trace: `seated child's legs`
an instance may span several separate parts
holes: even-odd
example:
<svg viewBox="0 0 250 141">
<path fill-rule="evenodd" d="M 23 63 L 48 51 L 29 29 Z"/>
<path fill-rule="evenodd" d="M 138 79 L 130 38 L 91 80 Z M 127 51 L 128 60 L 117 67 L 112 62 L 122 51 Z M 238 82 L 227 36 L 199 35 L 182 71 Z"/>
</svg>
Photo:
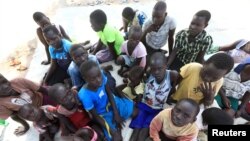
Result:
<svg viewBox="0 0 250 141">
<path fill-rule="evenodd" d="M 102 63 L 110 61 L 114 59 L 114 57 L 110 51 L 108 50 L 110 49 L 103 49 L 105 50 L 101 50 L 96 53 L 96 56 L 100 64 L 101 63 Z"/>
<path fill-rule="evenodd" d="M 229 97 L 226 97 L 230 100 L 231 106 L 231 108 L 235 111 L 239 110 L 238 109 L 238 103 L 239 101 L 237 99 Z M 215 99 L 220 107 L 223 109 L 226 108 L 220 95 L 218 94 L 215 98 Z"/>
</svg>

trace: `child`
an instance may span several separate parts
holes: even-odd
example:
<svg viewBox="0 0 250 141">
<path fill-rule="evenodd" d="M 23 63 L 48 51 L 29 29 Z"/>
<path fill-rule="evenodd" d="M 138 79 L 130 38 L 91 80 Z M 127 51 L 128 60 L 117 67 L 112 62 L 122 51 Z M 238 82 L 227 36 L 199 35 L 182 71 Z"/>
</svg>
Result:
<svg viewBox="0 0 250 141">
<path fill-rule="evenodd" d="M 71 57 L 70 59 L 69 51 L 71 47 L 71 42 L 70 42 L 67 40 L 62 38 L 59 32 L 55 26 L 51 25 L 44 28 L 43 31 L 44 36 L 47 41 L 49 45 L 49 50 L 51 58 L 51 64 L 49 69 L 43 80 L 43 84 L 48 85 L 52 85 L 56 83 L 63 83 L 65 79 L 69 78 L 67 71 L 68 67 L 71 62 Z"/>
<path fill-rule="evenodd" d="M 32 121 L 34 126 L 40 134 L 39 135 L 39 141 L 54 141 L 54 137 L 55 135 L 59 130 L 59 125 L 60 127 L 59 121 L 55 116 L 44 109 L 34 107 L 33 105 L 29 104 L 25 104 L 19 109 L 18 114 L 21 118 L 26 119 L 24 120 Z"/>
<path fill-rule="evenodd" d="M 167 60 L 163 52 L 157 52 L 152 55 L 149 63 L 150 67 L 150 72 L 151 74 L 146 82 L 145 87 L 144 93 L 142 101 L 137 104 L 137 107 L 140 109 L 137 117 L 132 120 L 129 127 L 134 129 L 133 133 L 130 139 L 131 141 L 144 140 L 148 137 L 149 127 L 149 125 L 152 119 L 162 110 L 164 105 L 168 99 L 169 94 L 172 88 L 175 88 L 175 84 L 177 80 L 179 74 L 175 71 L 166 70 L 166 62 Z"/>
<path fill-rule="evenodd" d="M 137 110 L 134 106 L 132 101 L 125 98 L 121 98 L 117 97 L 112 94 L 108 85 L 107 84 L 107 77 L 102 73 L 100 69 L 96 63 L 92 61 L 86 61 L 81 65 L 80 70 L 82 76 L 87 83 L 82 87 L 78 94 L 78 96 L 83 106 L 86 111 L 90 112 L 94 120 L 103 128 L 106 139 L 111 140 L 115 140 L 119 141 L 122 140 L 120 129 L 120 124 L 125 120 L 132 116 L 132 117 L 136 115 Z"/>
<path fill-rule="evenodd" d="M 147 21 L 143 26 L 143 32 L 142 41 L 145 46 L 150 59 L 150 55 L 151 55 L 155 52 L 159 51 L 163 51 L 165 54 L 166 52 L 165 50 L 164 52 L 161 48 L 166 45 L 167 41 L 168 43 L 168 50 L 170 54 L 172 51 L 174 40 L 174 35 L 176 27 L 176 24 L 173 18 L 169 16 L 168 15 L 166 11 L 167 7 L 166 3 L 163 1 L 158 1 L 155 5 L 152 14 L 152 18 Z"/>
<path fill-rule="evenodd" d="M 132 67 L 137 65 L 142 67 L 143 69 L 146 65 L 146 56 L 147 54 L 145 46 L 140 41 L 142 33 L 141 28 L 138 26 L 132 26 L 129 30 L 129 39 L 123 43 L 121 51 L 122 52 L 120 56 L 117 58 L 116 63 L 119 65 L 121 65 L 121 67 L 118 71 L 118 74 L 122 76 L 124 76 L 125 73 L 126 75 L 126 70 L 124 70 L 124 67 L 128 66 L 126 67 L 132 68 Z"/>
<path fill-rule="evenodd" d="M 234 116 L 239 117 L 244 112 L 245 114 L 245 108 L 250 99 L 250 58 L 249 58 L 240 64 L 233 70 L 226 75 L 225 76 L 223 85 L 219 92 L 219 95 L 216 96 L 216 99 L 220 107 L 230 112 Z M 241 103 L 239 106 L 239 101 L 241 101 Z"/>
<path fill-rule="evenodd" d="M 233 67 L 234 63 L 232 57 L 224 53 L 219 53 L 214 55 L 210 58 L 202 65 L 198 63 L 190 63 L 182 67 L 180 72 L 179 79 L 179 84 L 177 89 L 175 93 L 172 95 L 173 99 L 178 101 L 184 98 L 190 98 L 201 104 L 202 102 L 205 106 L 209 106 L 212 105 L 214 100 L 214 96 L 217 94 L 223 83 L 223 79 L 224 75 L 228 73 Z"/>
<path fill-rule="evenodd" d="M 175 40 L 175 44 L 173 52 L 171 53 L 167 64 L 170 69 L 180 71 L 180 68 L 186 64 L 193 62 L 203 63 L 203 58 L 207 49 L 211 48 L 211 46 L 213 42 L 212 38 L 205 30 L 211 17 L 211 15 L 209 11 L 205 10 L 201 10 L 196 13 L 193 18 L 190 24 L 189 29 L 184 29 L 177 33 Z"/>
<path fill-rule="evenodd" d="M 103 10 L 98 9 L 98 10 L 93 11 L 90 15 L 90 20 L 91 26 L 95 32 L 97 32 L 99 39 L 98 43 L 96 47 L 92 53 L 96 56 L 99 62 L 101 63 L 113 60 L 113 59 L 117 59 L 121 52 L 121 46 L 124 41 L 124 39 L 121 33 L 115 28 L 108 24 L 107 23 L 107 17 Z M 106 46 L 105 49 L 101 50 L 101 49 L 104 44 Z"/>
<path fill-rule="evenodd" d="M 26 133 L 29 129 L 29 125 L 26 121 L 22 119 L 17 115 L 17 111 L 19 110 L 22 105 L 30 103 L 36 107 L 40 107 L 40 106 L 49 104 L 54 105 L 56 104 L 53 101 L 49 99 L 47 95 L 47 91 L 44 87 L 40 86 L 29 80 L 22 78 L 18 78 L 8 81 L 1 73 L 0 76 L 0 119 L 6 119 L 10 117 L 15 121 L 23 125 L 19 127 L 15 130 L 14 134 L 18 135 L 22 135 Z"/>
<path fill-rule="evenodd" d="M 97 137 L 98 137 L 95 131 L 92 129 L 88 127 L 84 127 L 86 128 L 82 128 L 77 131 L 74 135 L 73 137 L 73 141 L 97 141 Z"/>
<path fill-rule="evenodd" d="M 136 10 L 134 10 L 130 7 L 125 7 L 122 12 L 123 27 L 120 30 L 124 29 L 125 35 L 128 31 L 128 27 L 133 26 L 138 26 L 142 27 L 144 23 L 147 19 L 147 18 L 146 14 L 142 11 Z"/>
<path fill-rule="evenodd" d="M 138 66 L 134 66 L 134 67 L 130 69 L 128 76 L 129 80 L 129 83 L 127 84 L 123 84 L 117 87 L 117 92 L 119 93 L 123 93 L 129 98 L 137 102 L 140 102 L 144 93 L 144 89 L 145 85 L 143 82 L 144 70 L 143 68 Z"/>
<path fill-rule="evenodd" d="M 50 20 L 44 13 L 40 12 L 35 12 L 33 15 L 33 17 L 34 21 L 40 26 L 37 29 L 37 35 L 39 39 L 45 47 L 45 49 L 47 57 L 47 61 L 42 61 L 42 63 L 40 64 L 47 65 L 50 63 L 51 59 L 49 52 L 49 45 L 46 40 L 44 36 L 43 35 L 42 31 L 46 26 L 51 25 L 53 24 L 50 21 Z M 56 26 L 58 30 L 62 37 L 70 41 L 71 41 L 69 37 L 66 33 L 62 26 L 61 25 L 57 25 L 59 26 Z"/>
<path fill-rule="evenodd" d="M 194 100 L 190 99 L 182 99 L 172 108 L 165 109 L 158 114 L 152 121 L 150 124 L 150 137 L 153 141 L 168 140 L 174 140 L 178 141 L 182 140 L 189 141 L 196 139 L 199 131 L 198 127 L 195 122 L 200 109 L 199 106 Z"/>
</svg>

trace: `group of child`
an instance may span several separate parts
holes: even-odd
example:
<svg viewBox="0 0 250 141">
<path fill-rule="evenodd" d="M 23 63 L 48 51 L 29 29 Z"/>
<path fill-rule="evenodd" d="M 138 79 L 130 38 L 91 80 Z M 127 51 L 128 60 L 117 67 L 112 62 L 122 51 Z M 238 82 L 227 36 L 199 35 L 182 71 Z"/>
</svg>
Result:
<svg viewBox="0 0 250 141">
<path fill-rule="evenodd" d="M 166 11 L 167 7 L 165 1 L 158 1 L 153 8 L 152 18 L 148 19 L 145 13 L 127 7 L 122 11 L 123 21 L 123 27 L 119 30 L 124 30 L 125 36 L 117 29 L 109 24 L 105 12 L 99 9 L 94 11 L 90 14 L 90 24 L 99 37 L 99 42 L 88 51 L 83 44 L 72 44 L 69 37 L 62 27 L 51 23 L 48 17 L 39 11 L 33 14 L 35 22 L 40 26 L 37 30 L 37 35 L 45 47 L 48 57 L 47 61 L 41 63 L 45 65 L 50 63 L 50 67 L 43 79 L 41 86 L 25 79 L 16 79 L 9 81 L 0 74 L 0 118 L 5 119 L 9 117 L 22 124 L 25 128 L 17 128 L 16 134 L 22 135 L 30 128 L 25 120 L 33 121 L 35 128 L 40 132 L 39 141 L 52 141 L 60 128 L 62 137 L 73 134 L 73 140 L 87 140 L 91 141 L 102 140 L 122 141 L 121 129 L 125 120 L 132 118 L 129 127 L 133 129 L 130 141 L 192 140 L 202 136 L 196 123 L 197 116 L 200 111 L 200 105 L 207 107 L 202 113 L 203 124 L 208 125 L 215 124 L 232 125 L 234 117 L 242 116 L 249 120 L 249 114 L 246 109 L 250 98 L 250 58 L 239 60 L 240 54 L 244 54 L 244 57 L 248 57 L 250 43 L 245 40 L 238 41 L 232 45 L 221 47 L 216 47 L 215 51 L 227 51 L 233 49 L 230 53 L 218 52 L 206 60 L 202 59 L 206 53 L 212 50 L 213 39 L 205 30 L 211 17 L 210 11 L 202 10 L 195 14 L 188 29 L 180 30 L 174 39 L 176 24 L 174 19 L 168 15 Z M 121 67 L 117 73 L 124 78 L 124 84 L 116 87 L 116 81 L 109 71 L 112 70 L 112 66 L 104 66 L 100 64 L 112 60 Z M 166 56 L 167 51 L 162 48 L 168 43 L 169 57 Z M 175 104 L 173 108 L 166 108 L 167 104 Z M 214 108 L 216 102 L 221 108 Z M 235 62 L 240 63 L 233 69 Z"/>
</svg>

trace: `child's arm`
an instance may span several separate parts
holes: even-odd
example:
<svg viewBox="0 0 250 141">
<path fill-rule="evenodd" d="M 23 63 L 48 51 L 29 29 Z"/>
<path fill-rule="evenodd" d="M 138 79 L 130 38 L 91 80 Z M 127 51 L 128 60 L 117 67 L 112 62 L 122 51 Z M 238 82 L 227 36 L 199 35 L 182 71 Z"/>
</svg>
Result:
<svg viewBox="0 0 250 141">
<path fill-rule="evenodd" d="M 174 40 L 175 28 L 171 30 L 169 30 L 168 44 L 169 52 L 169 54 L 171 54 L 173 48 L 174 42 Z"/>
<path fill-rule="evenodd" d="M 245 110 L 246 104 L 249 102 L 250 98 L 250 93 L 248 92 L 246 92 L 242 98 L 241 104 L 240 105 L 238 111 L 237 111 L 235 116 L 238 117 L 240 116 L 243 110 Z"/>
<path fill-rule="evenodd" d="M 134 66 L 139 66 L 141 62 L 142 58 L 143 57 L 139 58 L 136 58 L 134 63 L 132 67 L 131 68 Z"/>
<path fill-rule="evenodd" d="M 115 51 L 115 42 L 109 42 L 107 43 L 108 45 L 109 50 L 114 57 L 114 59 L 117 59 L 118 56 Z"/>
<path fill-rule="evenodd" d="M 92 53 L 94 55 L 100 50 L 103 44 L 101 40 L 100 38 L 96 47 Z"/>
<path fill-rule="evenodd" d="M 128 26 L 128 22 L 123 18 L 123 25 L 122 30 L 123 28 L 124 32 L 129 32 L 127 30 Z"/>
<path fill-rule="evenodd" d="M 161 141 L 159 134 L 160 130 L 161 131 L 163 124 L 163 120 L 162 115 L 164 114 L 159 113 L 158 115 L 154 117 L 150 124 L 150 128 L 149 126 L 150 130 L 149 129 L 150 138 L 154 139 L 152 140 L 154 141 Z"/>
<path fill-rule="evenodd" d="M 178 49 L 179 48 L 174 48 L 169 56 L 167 63 L 167 67 L 168 69 L 170 65 L 171 66 L 176 56 Z"/>
<path fill-rule="evenodd" d="M 203 64 L 204 60 L 204 56 L 206 52 L 206 48 L 205 50 L 199 52 L 197 56 L 196 61 L 201 64 Z"/>
<path fill-rule="evenodd" d="M 48 61 L 50 64 L 51 59 L 49 51 L 49 46 L 43 35 L 42 29 L 40 28 L 38 28 L 37 31 L 37 35 L 39 39 L 45 47 L 45 49 Z"/>
<path fill-rule="evenodd" d="M 226 97 L 225 90 L 221 87 L 219 91 L 219 95 L 221 96 L 222 101 L 226 108 L 230 108 L 231 107 L 231 103 L 229 99 Z"/>
<path fill-rule="evenodd" d="M 241 40 L 239 40 L 235 41 L 235 42 L 228 45 L 221 46 L 219 47 L 219 51 L 227 51 L 235 49 L 237 45 L 240 41 Z"/>
<path fill-rule="evenodd" d="M 204 82 L 204 83 L 200 85 L 200 91 L 202 92 L 203 96 L 204 96 L 203 101 L 204 106 L 209 106 L 213 103 L 215 92 L 216 92 L 215 87 L 213 89 L 212 86 L 211 82 Z"/>
<path fill-rule="evenodd" d="M 46 84 L 49 79 L 56 69 L 57 65 L 56 59 L 51 59 L 52 61 L 51 60 L 51 65 L 43 81 L 43 85 L 45 83 Z"/>
<path fill-rule="evenodd" d="M 72 42 L 72 41 L 65 31 L 63 27 L 60 25 L 59 26 L 60 30 L 63 37 L 68 40 Z"/>
<path fill-rule="evenodd" d="M 12 112 L 11 118 L 15 121 L 21 124 L 23 127 L 19 127 L 15 130 L 14 134 L 17 135 L 22 135 L 26 133 L 29 129 L 30 128 L 28 123 L 23 119 L 18 116 L 16 112 L 14 112 L 13 114 Z"/>
<path fill-rule="evenodd" d="M 45 141 L 43 140 L 48 141 L 53 141 L 53 140 L 49 134 L 48 131 L 45 132 L 39 135 L 39 141 Z"/>
<path fill-rule="evenodd" d="M 65 126 L 66 128 L 67 129 L 63 128 L 66 130 L 69 130 L 71 134 L 72 133 L 74 133 L 78 130 L 76 128 L 68 118 L 63 115 L 62 115 L 58 113 L 55 115 L 57 115 L 61 125 Z"/>
<path fill-rule="evenodd" d="M 124 95 L 122 91 L 127 85 L 128 84 L 122 84 L 116 87 L 116 91 L 118 94 L 118 95 L 123 97 L 123 95 Z"/>
</svg>

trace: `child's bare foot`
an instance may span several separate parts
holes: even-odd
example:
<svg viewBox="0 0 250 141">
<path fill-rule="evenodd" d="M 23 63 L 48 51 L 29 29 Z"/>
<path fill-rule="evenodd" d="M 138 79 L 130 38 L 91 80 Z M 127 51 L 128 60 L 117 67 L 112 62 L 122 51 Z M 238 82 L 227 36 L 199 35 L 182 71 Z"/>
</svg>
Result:
<svg viewBox="0 0 250 141">
<path fill-rule="evenodd" d="M 50 64 L 50 61 L 46 60 L 45 60 L 41 62 L 42 65 L 46 65 Z"/>
<path fill-rule="evenodd" d="M 103 69 L 106 71 L 112 71 L 113 70 L 113 66 L 111 65 L 106 65 L 108 66 L 103 66 Z"/>
<path fill-rule="evenodd" d="M 123 68 L 121 67 L 118 71 L 118 75 L 122 76 L 123 74 Z"/>
</svg>

